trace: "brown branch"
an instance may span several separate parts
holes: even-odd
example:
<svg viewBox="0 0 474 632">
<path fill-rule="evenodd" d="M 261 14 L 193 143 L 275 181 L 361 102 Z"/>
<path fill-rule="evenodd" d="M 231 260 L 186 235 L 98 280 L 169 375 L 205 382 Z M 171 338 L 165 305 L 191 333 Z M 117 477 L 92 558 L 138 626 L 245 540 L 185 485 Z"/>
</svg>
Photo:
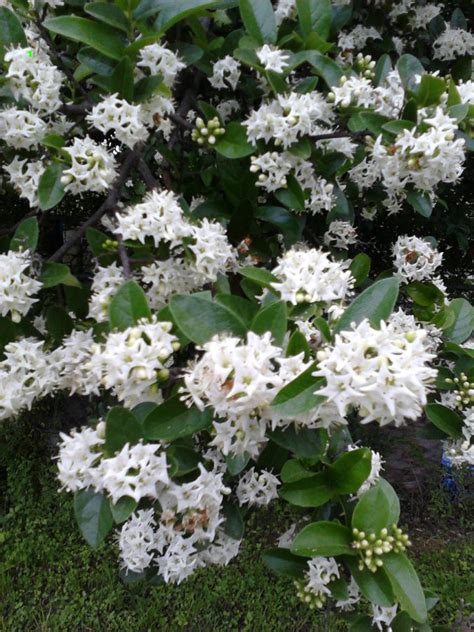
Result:
<svg viewBox="0 0 474 632">
<path fill-rule="evenodd" d="M 119 201 L 122 187 L 140 158 L 141 147 L 136 146 L 135 150 L 130 150 L 127 154 L 118 175 L 109 191 L 106 199 L 93 215 L 89 218 L 79 227 L 75 231 L 71 238 L 60 247 L 47 261 L 60 261 L 66 252 L 77 242 L 82 238 L 88 229 L 99 221 L 105 213 L 114 209 Z"/>
<path fill-rule="evenodd" d="M 159 188 L 159 183 L 157 179 L 152 175 L 151 171 L 143 158 L 140 158 L 138 165 L 138 170 L 140 174 L 143 178 L 147 187 L 151 190 Z"/>
<path fill-rule="evenodd" d="M 121 235 L 117 235 L 118 247 L 118 251 L 122 266 L 125 278 L 130 279 L 132 276 L 132 272 L 131 267 L 130 260 L 128 256 L 126 248 L 123 242 L 123 239 Z"/>
<path fill-rule="evenodd" d="M 183 127 L 187 130 L 192 130 L 194 126 L 190 123 L 184 118 L 178 114 L 170 113 L 167 117 L 177 125 L 179 125 Z"/>
<path fill-rule="evenodd" d="M 338 131 L 326 133 L 324 134 L 312 135 L 308 137 L 311 141 L 317 142 L 323 140 L 327 140 L 341 138 L 352 138 L 356 139 L 365 137 L 370 133 L 369 130 L 364 130 L 355 132 L 345 131 Z"/>
</svg>

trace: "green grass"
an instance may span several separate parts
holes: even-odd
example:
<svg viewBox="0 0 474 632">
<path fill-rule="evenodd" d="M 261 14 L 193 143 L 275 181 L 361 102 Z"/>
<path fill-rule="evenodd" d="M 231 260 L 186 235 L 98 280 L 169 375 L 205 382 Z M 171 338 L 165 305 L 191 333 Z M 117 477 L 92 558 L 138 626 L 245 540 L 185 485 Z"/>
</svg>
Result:
<svg viewBox="0 0 474 632">
<path fill-rule="evenodd" d="M 117 554 L 113 542 L 109 541 L 94 551 L 81 539 L 74 521 L 71 496 L 64 494 L 58 495 L 53 466 L 46 453 L 45 436 L 34 413 L 28 419 L 8 424 L 1 431 L 0 472 L 4 473 L 0 488 L 3 493 L 0 522 L 0 630 L 6 632 L 63 631 L 94 632 L 175 630 L 205 632 L 251 631 L 258 632 L 323 631 L 322 620 L 297 601 L 291 581 L 273 576 L 261 562 L 261 551 L 274 544 L 274 538 L 291 524 L 291 516 L 287 508 L 277 506 L 270 512 L 253 514 L 241 553 L 228 567 L 203 569 L 179 587 L 167 586 L 123 585 L 118 576 Z M 450 545 L 444 537 L 416 531 L 416 540 L 422 548 L 417 565 L 424 585 L 433 589 L 442 598 L 433 612 L 433 623 L 453 625 L 462 610 L 462 602 L 472 601 L 474 546 L 460 536 Z M 334 620 L 329 629 L 336 632 L 346 630 L 345 624 Z"/>
</svg>

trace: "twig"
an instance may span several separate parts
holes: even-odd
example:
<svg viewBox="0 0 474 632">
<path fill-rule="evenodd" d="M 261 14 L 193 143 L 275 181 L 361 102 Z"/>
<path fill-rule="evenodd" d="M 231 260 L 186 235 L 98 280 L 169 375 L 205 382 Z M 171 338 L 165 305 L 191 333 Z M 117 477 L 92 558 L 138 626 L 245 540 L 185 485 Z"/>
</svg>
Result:
<svg viewBox="0 0 474 632">
<path fill-rule="evenodd" d="M 66 252 L 77 242 L 81 239 L 89 227 L 97 223 L 102 217 L 106 213 L 115 207 L 120 198 L 121 188 L 129 176 L 130 173 L 140 158 L 141 147 L 137 147 L 133 150 L 130 150 L 127 154 L 118 175 L 109 191 L 106 199 L 93 215 L 89 218 L 79 227 L 75 231 L 71 238 L 60 247 L 47 261 L 60 261 Z"/>
<path fill-rule="evenodd" d="M 138 165 L 138 170 L 140 174 L 143 178 L 147 187 L 151 190 L 159 188 L 159 183 L 157 179 L 153 176 L 148 166 L 143 158 L 140 158 Z"/>
<path fill-rule="evenodd" d="M 132 275 L 130 260 L 128 256 L 126 248 L 123 242 L 123 239 L 121 235 L 117 235 L 118 247 L 118 251 L 121 262 L 125 278 L 129 279 Z"/>
<path fill-rule="evenodd" d="M 174 123 L 183 127 L 188 130 L 192 130 L 193 128 L 192 124 L 188 122 L 188 121 L 178 114 L 170 113 L 169 115 L 168 113 L 168 118 L 174 122 Z"/>
<path fill-rule="evenodd" d="M 341 138 L 362 138 L 369 134 L 369 130 L 364 130 L 355 132 L 345 131 L 340 131 L 332 132 L 324 134 L 313 135 L 309 136 L 309 140 L 316 142 L 323 140 L 327 140 Z"/>
</svg>

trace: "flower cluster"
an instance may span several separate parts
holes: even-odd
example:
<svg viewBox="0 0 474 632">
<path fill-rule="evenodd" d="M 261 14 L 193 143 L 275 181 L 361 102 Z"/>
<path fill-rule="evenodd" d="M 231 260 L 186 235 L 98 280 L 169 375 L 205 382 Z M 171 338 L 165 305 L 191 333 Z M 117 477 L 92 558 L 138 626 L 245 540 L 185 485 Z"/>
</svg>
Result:
<svg viewBox="0 0 474 632">
<path fill-rule="evenodd" d="M 11 319 L 15 322 L 21 320 L 22 316 L 26 315 L 32 306 L 38 299 L 33 297 L 41 289 L 42 284 L 27 274 L 26 273 L 31 264 L 30 256 L 28 251 L 20 252 L 9 251 L 7 254 L 0 254 L 0 315 L 4 317 L 10 314 Z"/>
</svg>

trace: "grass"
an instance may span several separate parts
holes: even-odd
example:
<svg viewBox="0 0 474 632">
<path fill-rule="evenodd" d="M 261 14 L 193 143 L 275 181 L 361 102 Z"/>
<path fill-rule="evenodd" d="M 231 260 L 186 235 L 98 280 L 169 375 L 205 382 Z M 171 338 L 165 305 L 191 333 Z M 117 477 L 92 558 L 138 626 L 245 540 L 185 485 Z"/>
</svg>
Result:
<svg viewBox="0 0 474 632">
<path fill-rule="evenodd" d="M 273 576 L 262 563 L 260 553 L 274 542 L 274 538 L 291 524 L 292 517 L 288 509 L 278 505 L 270 511 L 253 514 L 241 553 L 228 567 L 204 569 L 179 587 L 167 586 L 124 585 L 119 578 L 116 552 L 112 541 L 94 551 L 81 539 L 74 522 L 71 496 L 58 494 L 53 465 L 48 457 L 45 441 L 52 445 L 54 438 L 44 434 L 41 420 L 33 414 L 23 420 L 5 425 L 1 431 L 0 472 L 0 494 L 3 490 L 0 521 L 0 627 L 3 632 L 45 631 L 52 632 L 95 632 L 177 630 L 189 632 L 228 632 L 236 630 L 247 632 L 317 631 L 324 629 L 321 619 L 297 601 L 291 581 Z M 439 522 L 432 522 L 431 529 L 413 527 L 416 540 L 417 566 L 424 585 L 434 590 L 441 598 L 432 615 L 433 623 L 451 625 L 469 610 L 468 602 L 474 602 L 473 588 L 474 546 L 458 531 L 452 542 L 445 536 L 451 529 L 453 517 L 440 515 L 442 501 L 438 498 L 435 507 Z M 329 627 L 334 632 L 347 630 L 343 622 L 334 620 Z M 436 533 L 437 526 L 443 527 L 444 532 Z"/>
</svg>

